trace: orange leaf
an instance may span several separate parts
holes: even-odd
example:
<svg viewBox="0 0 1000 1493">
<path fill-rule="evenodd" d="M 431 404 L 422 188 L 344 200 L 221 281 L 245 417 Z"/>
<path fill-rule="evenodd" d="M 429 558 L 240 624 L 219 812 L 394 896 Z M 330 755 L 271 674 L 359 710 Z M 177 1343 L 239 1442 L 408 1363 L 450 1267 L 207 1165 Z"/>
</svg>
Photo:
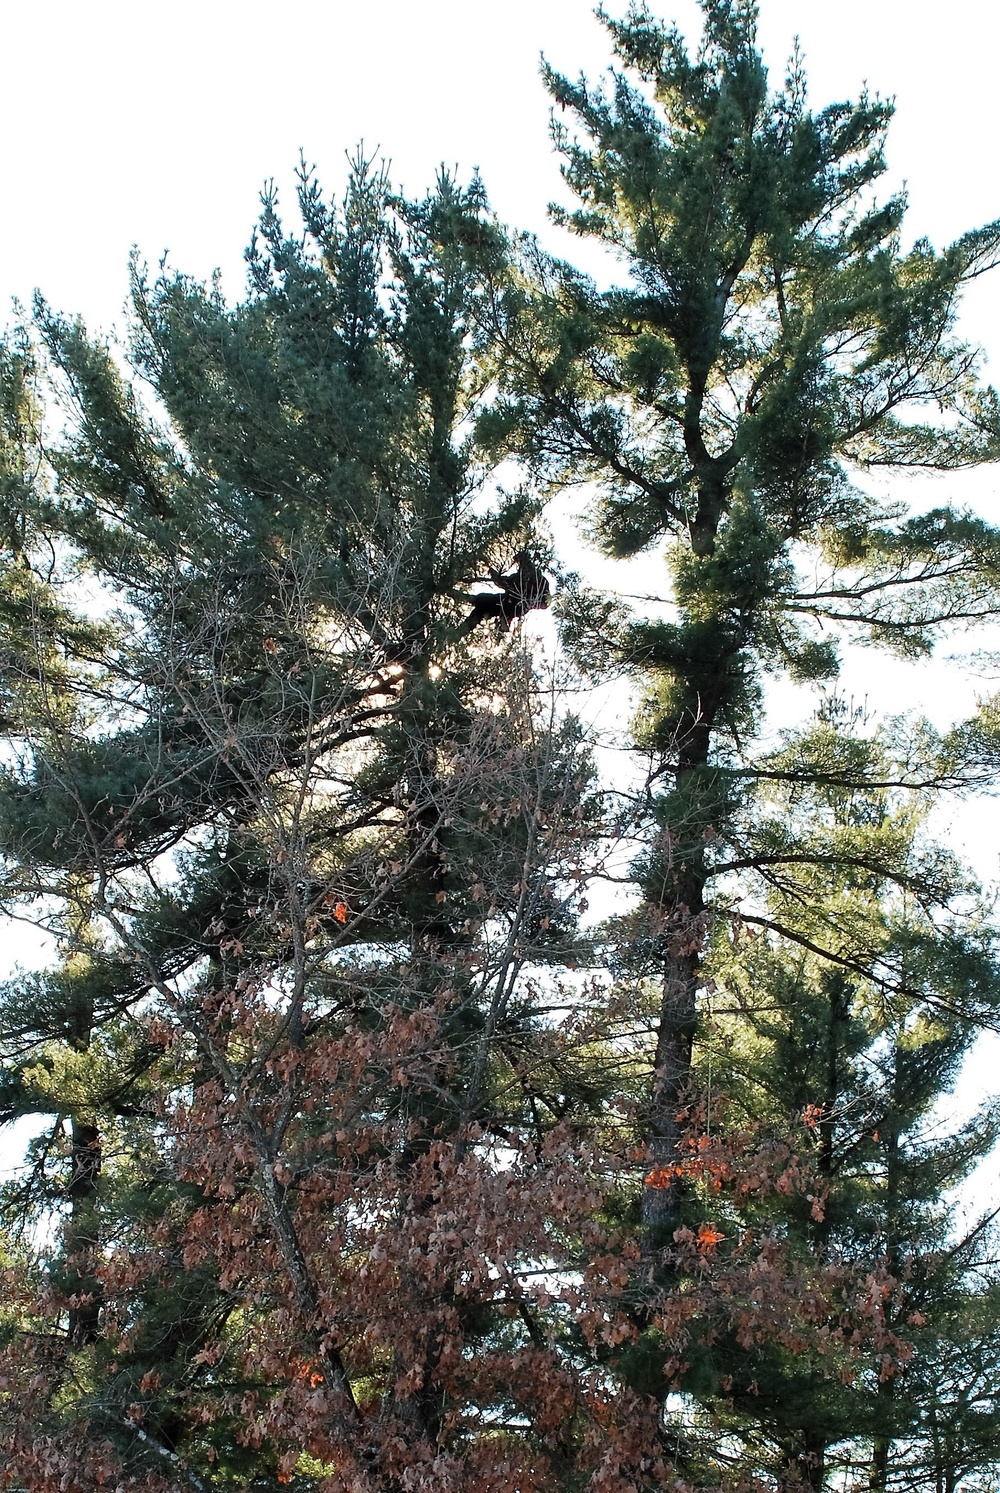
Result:
<svg viewBox="0 0 1000 1493">
<path fill-rule="evenodd" d="M 338 901 L 333 910 L 333 914 L 336 920 L 343 924 L 346 923 L 348 916 L 348 909 L 346 904 L 342 901 Z"/>
<path fill-rule="evenodd" d="M 710 1224 L 706 1223 L 699 1228 L 697 1239 L 699 1251 L 704 1254 L 713 1253 L 717 1244 L 724 1239 L 725 1235 Z"/>
</svg>

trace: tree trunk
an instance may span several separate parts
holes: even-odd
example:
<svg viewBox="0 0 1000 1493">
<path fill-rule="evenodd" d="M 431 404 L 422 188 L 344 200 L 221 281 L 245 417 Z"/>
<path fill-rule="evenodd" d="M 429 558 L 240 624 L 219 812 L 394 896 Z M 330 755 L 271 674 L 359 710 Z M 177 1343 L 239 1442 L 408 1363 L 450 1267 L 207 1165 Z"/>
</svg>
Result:
<svg viewBox="0 0 1000 1493">
<path fill-rule="evenodd" d="M 665 968 L 649 1114 L 647 1150 L 650 1165 L 642 1200 L 642 1221 L 649 1231 L 653 1244 L 666 1243 L 664 1235 L 676 1218 L 681 1191 L 677 1169 L 683 1124 L 681 1107 L 690 1076 L 696 1020 L 696 998 L 700 960 L 697 952 L 670 954 Z M 675 930 L 670 936 L 680 946 L 696 939 L 701 907 L 696 911 L 682 906 L 674 912 Z"/>
<path fill-rule="evenodd" d="M 808 1431 L 803 1434 L 799 1445 L 789 1457 L 788 1474 L 783 1487 L 790 1493 L 797 1490 L 807 1489 L 820 1493 L 825 1479 L 825 1462 L 826 1440 L 819 1432 Z"/>
<path fill-rule="evenodd" d="M 98 1338 L 102 1291 L 101 1282 L 95 1273 L 99 1240 L 97 1190 L 102 1162 L 101 1134 L 96 1124 L 74 1116 L 71 1122 L 71 1168 L 67 1193 L 70 1203 L 70 1214 L 65 1239 L 68 1267 L 68 1290 L 76 1302 L 69 1310 L 68 1335 L 73 1348 L 83 1348 Z"/>
<path fill-rule="evenodd" d="M 711 820 L 714 795 L 709 767 L 720 680 L 728 661 L 727 650 L 720 646 L 716 656 L 724 661 L 703 679 L 683 681 L 690 701 L 677 727 L 678 747 L 674 799 L 683 823 L 664 827 L 669 849 L 658 900 L 666 951 L 647 1133 L 647 1153 L 650 1164 L 643 1193 L 641 1216 L 647 1231 L 647 1244 L 655 1248 L 667 1244 L 677 1219 L 681 1190 L 678 1168 L 684 1123 L 683 1108 L 690 1079 L 697 1015 L 697 994 L 705 929 L 705 832 Z"/>
</svg>

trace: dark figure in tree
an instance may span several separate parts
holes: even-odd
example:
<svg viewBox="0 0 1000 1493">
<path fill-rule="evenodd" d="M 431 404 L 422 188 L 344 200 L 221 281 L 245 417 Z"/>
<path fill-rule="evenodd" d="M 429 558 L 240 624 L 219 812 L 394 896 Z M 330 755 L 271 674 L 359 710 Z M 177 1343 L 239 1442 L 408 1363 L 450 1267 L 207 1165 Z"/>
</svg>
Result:
<svg viewBox="0 0 1000 1493">
<path fill-rule="evenodd" d="M 490 567 L 489 577 L 498 588 L 499 592 L 488 592 L 472 596 L 473 609 L 462 625 L 459 635 L 468 636 L 484 619 L 495 618 L 498 633 L 506 631 L 514 620 L 522 617 L 530 610 L 548 608 L 550 601 L 550 587 L 546 576 L 527 550 L 521 550 L 514 556 L 515 568 L 504 574 Z"/>
</svg>

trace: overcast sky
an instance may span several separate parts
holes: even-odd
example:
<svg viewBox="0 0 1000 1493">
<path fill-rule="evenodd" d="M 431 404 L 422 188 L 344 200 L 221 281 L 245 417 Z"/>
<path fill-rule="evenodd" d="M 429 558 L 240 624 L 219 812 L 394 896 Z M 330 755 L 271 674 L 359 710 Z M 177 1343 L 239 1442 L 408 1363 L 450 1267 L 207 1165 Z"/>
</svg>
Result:
<svg viewBox="0 0 1000 1493">
<path fill-rule="evenodd" d="M 3 6 L 0 138 L 3 142 L 5 226 L 0 238 L 0 300 L 28 296 L 37 285 L 57 307 L 105 328 L 118 319 L 125 296 L 127 254 L 133 243 L 153 262 L 168 248 L 176 266 L 203 276 L 218 264 L 232 293 L 242 286 L 241 254 L 254 218 L 260 186 L 270 176 L 288 188 L 300 148 L 333 188 L 343 181 L 345 155 L 360 141 L 390 157 L 397 182 L 414 194 L 430 184 L 442 161 L 467 175 L 478 165 L 499 215 L 519 227 L 545 229 L 545 206 L 562 188 L 547 137 L 548 102 L 537 76 L 540 53 L 563 71 L 597 76 L 609 61 L 608 41 L 587 0 L 421 0 L 283 0 L 282 5 L 251 0 L 36 0 Z M 856 96 L 863 84 L 898 101 L 890 148 L 894 183 L 905 178 L 911 194 L 911 230 L 940 243 L 1000 213 L 996 195 L 995 69 L 1000 27 L 987 0 L 952 0 L 931 10 L 909 0 L 764 0 L 760 35 L 775 81 L 779 81 L 796 32 L 804 48 L 814 105 Z M 977 334 L 1000 346 L 1000 286 L 976 291 Z M 667 14 L 694 36 L 700 15 L 694 0 L 675 0 Z"/>
</svg>

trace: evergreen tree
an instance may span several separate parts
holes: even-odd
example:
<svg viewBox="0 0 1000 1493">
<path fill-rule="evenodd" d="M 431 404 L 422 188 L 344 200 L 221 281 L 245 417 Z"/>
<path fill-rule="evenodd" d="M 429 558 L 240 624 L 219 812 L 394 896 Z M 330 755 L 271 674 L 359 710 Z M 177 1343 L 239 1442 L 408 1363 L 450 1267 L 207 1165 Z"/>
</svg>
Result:
<svg viewBox="0 0 1000 1493">
<path fill-rule="evenodd" d="M 704 36 L 697 56 L 641 5 L 607 24 L 620 65 L 603 88 L 545 70 L 565 179 L 580 204 L 555 220 L 610 250 L 609 290 L 524 239 L 511 246 L 512 268 L 496 261 L 482 330 L 503 394 L 481 423 L 486 438 L 523 456 L 540 482 L 596 485 L 588 530 L 607 554 L 624 560 L 657 546 L 668 578 L 660 618 L 649 621 L 590 591 L 562 601 L 570 642 L 585 667 L 629 669 L 645 691 L 633 743 L 649 764 L 649 823 L 638 913 L 618 923 L 619 963 L 660 984 L 640 1130 L 648 1163 L 638 1216 L 635 1322 L 641 1339 L 620 1356 L 625 1379 L 654 1393 L 666 1381 L 693 1397 L 673 1420 L 678 1461 L 687 1480 L 712 1485 L 752 1474 L 819 1486 L 830 1473 L 830 1447 L 846 1441 L 866 1483 L 885 1487 L 897 1448 L 930 1444 L 917 1427 L 927 1412 L 907 1396 L 948 1341 L 954 1300 L 981 1326 L 981 1361 L 989 1361 L 994 1324 L 960 1241 L 948 1238 L 941 1193 L 993 1144 L 992 1120 L 934 1148 L 921 1129 L 981 1021 L 996 1020 L 993 939 L 965 873 L 918 828 L 934 798 L 987 783 L 995 769 L 994 704 L 942 737 L 923 722 L 894 723 L 900 745 L 851 730 L 838 707 L 776 751 L 767 747 L 767 685 L 774 678 L 830 687 L 844 640 L 919 659 L 943 637 L 996 615 L 998 534 L 985 520 L 947 505 L 919 513 L 865 485 L 866 471 L 955 471 L 997 458 L 997 394 L 977 379 L 977 355 L 953 330 L 962 287 L 997 263 L 1000 227 L 992 223 L 939 252 L 923 241 L 903 247 L 904 198 L 876 199 L 891 105 L 871 97 L 812 113 L 797 57 L 780 92 L 771 92 L 755 40 L 755 5 L 704 0 Z M 742 1182 L 704 1129 L 693 1155 L 690 1123 L 707 1127 L 699 1017 L 719 968 L 732 968 L 731 939 L 760 942 L 740 999 L 744 1038 L 774 1017 L 771 1110 L 750 1116 L 763 1152 L 743 1151 Z M 738 1312 L 715 1314 L 746 1239 L 772 1225 L 787 1289 L 798 1274 L 806 1320 L 763 1338 Z M 823 1335 L 842 1310 L 838 1265 L 850 1279 L 872 1270 L 882 1304 L 869 1322 L 870 1369 Z M 870 1104 L 874 1124 L 830 1183 L 838 1105 Z M 936 1307 L 925 1329 L 907 1273 L 921 1256 L 941 1259 L 921 1288 Z M 749 1208 L 753 1177 L 765 1177 L 769 1130 L 789 1165 Z M 674 1292 L 682 1276 L 704 1317 L 678 1334 Z M 696 1289 L 708 1266 L 688 1251 L 693 1238 L 712 1256 L 715 1305 Z M 711 1342 L 729 1343 L 730 1361 L 717 1368 Z M 721 1428 L 727 1455 L 704 1450 Z M 796 1130 L 811 1115 L 810 1145 Z"/>
<path fill-rule="evenodd" d="M 677 1221 L 677 1187 L 655 1185 L 676 1161 L 680 1103 L 689 1078 L 704 947 L 713 921 L 735 915 L 838 964 L 837 938 L 820 916 L 810 933 L 755 913 L 754 902 L 776 883 L 792 888 L 842 859 L 835 835 L 804 844 L 795 824 L 760 815 L 761 783 L 864 785 L 868 767 L 830 746 L 811 756 L 809 739 L 777 765 L 760 759 L 768 678 L 821 682 L 836 678 L 842 637 L 920 658 L 947 629 L 996 615 L 998 533 L 975 515 L 946 506 L 916 514 L 860 485 L 865 471 L 953 471 L 996 458 L 999 432 L 997 394 L 976 380 L 976 355 L 953 331 L 961 288 L 998 262 L 1000 226 L 991 223 L 938 253 L 925 241 L 902 247 L 903 196 L 876 200 L 891 105 L 872 97 L 811 113 L 797 59 L 781 91 L 771 92 L 755 39 L 756 7 L 750 0 L 703 0 L 704 39 L 693 59 L 679 34 L 637 6 L 620 22 L 604 16 L 621 67 L 604 88 L 545 71 L 566 180 L 580 204 L 555 219 L 605 246 L 626 272 L 609 290 L 527 242 L 511 275 L 497 274 L 483 335 L 494 343 L 505 396 L 483 421 L 490 438 L 513 445 L 548 483 L 595 481 L 600 490 L 590 527 L 608 554 L 624 558 L 660 545 L 669 583 L 667 620 L 640 620 L 595 597 L 575 611 L 582 655 L 629 665 L 647 684 L 637 743 L 650 757 L 656 834 L 642 871 L 648 935 L 662 940 L 662 997 L 647 1126 L 651 1170 L 642 1209 L 649 1240 L 668 1240 Z M 922 791 L 974 782 L 984 765 L 955 738 L 936 746 L 928 738 L 898 784 Z M 889 846 L 859 851 L 873 873 L 903 884 Z M 912 889 L 927 905 L 946 905 L 950 894 L 928 866 Z M 738 875 L 744 889 L 735 899 L 724 889 Z"/>
<path fill-rule="evenodd" d="M 968 904 L 958 927 L 928 927 L 915 899 L 843 853 L 804 917 L 837 921 L 839 969 L 810 950 L 745 932 L 718 941 L 711 954 L 716 1016 L 697 1063 L 726 1099 L 715 1123 L 784 1134 L 813 1171 L 814 1196 L 746 1197 L 732 1224 L 738 1229 L 763 1213 L 802 1259 L 834 1261 L 885 1285 L 885 1327 L 906 1345 L 902 1354 L 875 1351 L 868 1361 L 842 1362 L 835 1375 L 819 1341 L 793 1356 L 772 1352 L 766 1341 L 747 1350 L 730 1341 L 714 1348 L 715 1385 L 706 1402 L 729 1436 L 745 1438 L 745 1460 L 770 1475 L 820 1488 L 833 1475 L 877 1489 L 927 1474 L 930 1459 L 922 1400 L 941 1354 L 948 1356 L 956 1315 L 978 1328 L 972 1354 L 990 1359 L 996 1334 L 988 1218 L 956 1232 L 948 1196 L 997 1142 L 999 1119 L 995 1103 L 961 1125 L 949 1124 L 944 1112 L 978 1025 L 965 1014 L 991 1000 L 996 980 L 988 929 Z M 800 832 L 818 818 L 846 838 L 859 829 L 892 841 L 898 870 L 919 865 L 924 828 L 914 806 L 897 789 L 819 786 L 795 793 Z M 868 757 L 870 778 L 890 781 L 901 773 L 888 732 L 857 740 L 858 723 L 836 698 L 822 709 L 813 734 L 835 727 Z M 953 1452 L 974 1460 L 990 1431 L 984 1418 L 954 1433 Z M 866 965 L 895 973 L 889 990 L 857 972 Z M 784 889 L 774 889 L 768 910 L 788 918 Z M 788 803 L 784 784 L 773 795 Z"/>
<path fill-rule="evenodd" d="M 15 1293 L 1 1409 L 7 1458 L 25 1486 L 203 1486 L 209 1477 L 261 1488 L 295 1476 L 345 1487 L 401 1488 L 412 1464 L 439 1459 L 452 1485 L 471 1485 L 487 1450 L 474 1418 L 534 1392 L 502 1330 L 514 1281 L 493 1279 L 469 1241 L 481 1236 L 486 1259 L 545 1255 L 553 1218 L 541 1202 L 569 1160 L 525 1132 L 516 1074 L 547 1067 L 529 1041 L 540 991 L 523 974 L 570 945 L 587 833 L 589 768 L 574 724 L 551 714 L 527 659 L 488 632 L 462 644 L 476 580 L 500 574 L 530 538 L 534 508 L 525 496 L 494 494 L 463 428 L 480 393 L 466 344 L 476 286 L 461 255 L 438 249 L 449 217 L 476 222 L 482 201 L 444 181 L 424 204 L 393 203 L 384 178 L 359 162 L 339 212 L 304 174 L 299 197 L 306 235 L 288 239 L 269 196 L 248 259 L 251 293 L 238 307 L 184 276 L 135 274 L 132 368 L 42 303 L 9 357 L 5 457 L 16 529 L 5 574 L 8 712 L 16 748 L 0 793 L 7 905 L 47 922 L 60 941 L 57 965 L 4 991 L 4 1115 L 50 1117 L 8 1205 L 58 1238 Z M 64 400 L 63 428 L 49 435 L 30 406 L 29 372 L 43 362 Z M 463 1384 L 472 1344 L 494 1365 L 480 1390 Z M 584 1174 L 566 1187 L 565 1213 L 590 1194 Z"/>
</svg>

